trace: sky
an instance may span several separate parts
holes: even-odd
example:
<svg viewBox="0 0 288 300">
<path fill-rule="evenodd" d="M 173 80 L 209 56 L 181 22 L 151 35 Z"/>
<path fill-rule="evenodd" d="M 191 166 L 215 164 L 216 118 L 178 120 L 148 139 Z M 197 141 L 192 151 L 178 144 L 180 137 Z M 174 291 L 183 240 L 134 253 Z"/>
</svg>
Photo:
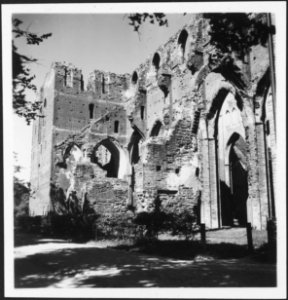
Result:
<svg viewBox="0 0 288 300">
<path fill-rule="evenodd" d="M 172 14 L 167 14 L 168 26 L 160 27 L 156 25 L 152 25 L 147 22 L 139 29 L 139 34 L 133 30 L 133 27 L 128 25 L 129 21 L 126 14 L 16 14 L 13 16 L 23 21 L 22 28 L 39 34 L 52 33 L 52 36 L 39 45 L 27 45 L 24 39 L 14 39 L 19 52 L 38 59 L 37 63 L 30 65 L 31 70 L 36 76 L 34 82 L 39 90 L 44 81 L 45 76 L 48 72 L 53 62 L 56 61 L 71 63 L 83 71 L 84 83 L 86 86 L 88 74 L 95 69 L 97 69 L 119 73 L 132 73 L 135 68 L 149 57 L 159 46 L 165 42 L 191 19 L 192 15 Z M 27 126 L 25 120 L 14 115 L 14 144 L 13 151 L 17 153 L 18 160 L 17 164 L 21 166 L 22 170 L 17 176 L 26 181 L 30 180 L 31 147 L 32 143 L 32 124 Z M 31 100 L 35 99 L 36 95 L 30 93 L 28 96 Z"/>
</svg>

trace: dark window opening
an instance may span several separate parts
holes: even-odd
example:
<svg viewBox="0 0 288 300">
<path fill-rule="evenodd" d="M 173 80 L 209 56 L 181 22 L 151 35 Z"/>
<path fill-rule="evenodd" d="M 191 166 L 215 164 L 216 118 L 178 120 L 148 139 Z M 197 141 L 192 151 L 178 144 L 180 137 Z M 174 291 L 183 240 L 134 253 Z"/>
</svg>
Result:
<svg viewBox="0 0 288 300">
<path fill-rule="evenodd" d="M 270 133 L 270 123 L 268 119 L 266 122 L 266 135 L 269 135 Z"/>
<path fill-rule="evenodd" d="M 102 79 L 102 93 L 105 94 L 105 79 L 103 74 Z"/>
<path fill-rule="evenodd" d="M 130 141 L 128 145 L 128 148 L 130 159 L 131 164 L 136 164 L 138 163 L 140 159 L 139 152 L 139 143 L 142 138 L 142 137 L 138 130 L 134 130 L 134 131 L 130 139 Z"/>
<path fill-rule="evenodd" d="M 223 180 L 219 179 L 219 198 L 221 209 L 222 225 L 227 226 L 246 226 L 247 220 L 247 207 L 248 189 L 247 164 L 245 157 L 246 157 L 246 144 L 243 138 L 236 133 L 233 133 L 227 144 L 227 145 L 231 145 L 229 156 L 229 181 L 228 183 Z"/>
<path fill-rule="evenodd" d="M 161 166 L 157 165 L 156 167 L 156 171 L 160 171 L 161 170 Z"/>
<path fill-rule="evenodd" d="M 114 132 L 117 133 L 118 133 L 119 129 L 119 121 L 115 121 L 114 124 Z"/>
<path fill-rule="evenodd" d="M 132 82 L 134 85 L 137 84 L 138 80 L 138 75 L 136 71 L 135 71 L 132 76 Z"/>
<path fill-rule="evenodd" d="M 89 104 L 89 115 L 90 119 L 93 119 L 93 116 L 94 104 L 90 103 L 92 104 Z"/>
<path fill-rule="evenodd" d="M 161 127 L 162 127 L 162 123 L 159 121 L 157 121 L 152 129 L 150 136 L 152 137 L 157 136 L 159 135 Z"/>
<path fill-rule="evenodd" d="M 188 36 L 188 34 L 186 30 L 183 30 L 180 34 L 178 40 L 178 45 L 180 46 L 182 54 L 182 58 L 184 58 L 186 44 Z"/>
<path fill-rule="evenodd" d="M 195 171 L 195 176 L 198 177 L 199 177 L 199 173 L 200 171 L 198 167 L 197 167 Z"/>
<path fill-rule="evenodd" d="M 47 105 L 47 101 L 45 97 L 44 102 L 44 107 L 48 106 Z"/>
<path fill-rule="evenodd" d="M 274 219 L 275 215 L 275 202 L 274 193 L 273 176 L 273 172 L 272 157 L 271 148 L 268 148 L 267 154 L 268 162 L 268 173 L 269 195 L 271 199 L 271 210 L 272 216 Z"/>
<path fill-rule="evenodd" d="M 176 168 L 175 171 L 176 174 L 179 174 L 180 170 L 180 168 Z"/>
<path fill-rule="evenodd" d="M 159 70 L 160 62 L 160 57 L 158 53 L 155 53 L 154 57 L 153 58 L 152 63 L 156 70 Z"/>
<path fill-rule="evenodd" d="M 141 120 L 145 119 L 144 118 L 145 107 L 143 106 L 141 106 L 141 112 L 140 110 Z"/>
<path fill-rule="evenodd" d="M 84 82 L 83 75 L 81 75 L 81 81 L 80 90 L 83 91 L 84 91 Z"/>
<path fill-rule="evenodd" d="M 67 69 L 65 69 L 64 77 L 64 81 L 63 84 L 65 88 L 67 84 Z"/>
</svg>

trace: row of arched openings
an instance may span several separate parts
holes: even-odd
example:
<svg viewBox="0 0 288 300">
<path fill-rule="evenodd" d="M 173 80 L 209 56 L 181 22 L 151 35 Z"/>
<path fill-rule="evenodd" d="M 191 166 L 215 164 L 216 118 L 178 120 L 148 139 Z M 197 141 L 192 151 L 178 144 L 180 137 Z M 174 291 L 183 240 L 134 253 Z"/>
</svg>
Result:
<svg viewBox="0 0 288 300">
<path fill-rule="evenodd" d="M 186 46 L 187 41 L 188 37 L 188 33 L 187 30 L 183 29 L 179 35 L 177 42 L 177 46 L 180 53 L 180 55 L 181 63 L 185 62 L 184 61 Z M 157 73 L 158 69 L 159 71 L 161 60 L 161 58 L 158 52 L 156 52 L 153 57 L 152 60 L 152 65 Z M 134 71 L 132 75 L 131 81 L 133 85 L 137 84 L 138 80 L 138 75 L 136 71 Z"/>
</svg>

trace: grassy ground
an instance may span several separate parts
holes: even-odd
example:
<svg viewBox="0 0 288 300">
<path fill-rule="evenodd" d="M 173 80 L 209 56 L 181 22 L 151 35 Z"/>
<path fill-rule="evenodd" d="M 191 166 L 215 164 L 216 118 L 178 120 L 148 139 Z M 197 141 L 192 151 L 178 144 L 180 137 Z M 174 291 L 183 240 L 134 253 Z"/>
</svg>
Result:
<svg viewBox="0 0 288 300">
<path fill-rule="evenodd" d="M 267 245 L 267 233 L 264 231 L 253 231 L 253 241 L 254 251 L 249 251 L 247 244 L 246 228 L 226 228 L 228 229 L 215 230 L 206 232 L 206 243 L 204 246 L 200 241 L 200 234 L 196 234 L 193 239 L 188 241 L 183 238 L 169 236 L 168 234 L 160 235 L 157 240 L 143 241 L 139 241 L 133 245 L 118 245 L 113 248 L 129 251 L 157 255 L 164 257 L 169 257 L 179 259 L 193 259 L 201 257 L 205 257 L 217 259 L 225 259 L 249 257 L 255 260 L 272 263 L 276 263 L 276 250 Z"/>
<path fill-rule="evenodd" d="M 248 252 L 244 237 L 241 238 L 242 231 L 227 230 L 222 234 L 215 231 L 207 232 L 207 246 L 203 246 L 196 236 L 194 240 L 186 241 L 180 238 L 171 240 L 168 235 L 160 237 L 160 240 L 140 241 L 135 244 L 128 240 L 100 241 L 91 241 L 87 243 L 75 243 L 64 239 L 39 236 L 17 233 L 15 243 L 15 287 L 20 288 L 51 287 L 65 288 L 92 287 L 271 287 L 276 285 L 276 275 L 275 252 L 266 245 L 260 245 L 264 240 L 259 238 L 257 242 L 260 246 L 252 253 Z M 237 232 L 238 238 L 234 237 Z"/>
</svg>

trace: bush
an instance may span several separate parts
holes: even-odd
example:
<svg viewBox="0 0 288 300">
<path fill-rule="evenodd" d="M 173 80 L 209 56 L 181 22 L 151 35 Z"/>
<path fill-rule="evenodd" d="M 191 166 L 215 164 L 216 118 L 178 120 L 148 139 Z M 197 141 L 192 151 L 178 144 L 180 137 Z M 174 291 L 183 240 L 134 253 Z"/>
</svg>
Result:
<svg viewBox="0 0 288 300">
<path fill-rule="evenodd" d="M 139 237 L 149 238 L 153 238 L 157 237 L 160 231 L 164 230 L 167 226 L 169 216 L 163 212 L 157 210 L 150 213 L 146 212 L 142 212 L 138 213 L 134 220 L 134 222 L 136 226 L 138 225 L 141 232 L 138 232 L 142 235 Z"/>
<path fill-rule="evenodd" d="M 186 211 L 182 211 L 184 212 L 170 214 L 169 223 L 167 227 L 172 230 L 171 231 L 172 235 L 177 235 L 184 236 L 188 241 L 188 239 L 193 237 L 196 231 L 199 230 L 197 223 L 197 219 L 195 215 L 190 213 Z"/>
<path fill-rule="evenodd" d="M 45 216 L 37 216 L 33 217 L 26 215 L 22 215 L 15 217 L 15 226 L 19 231 L 29 233 L 39 234 L 47 236 L 59 237 L 71 239 L 77 242 L 87 241 L 95 237 L 95 224 L 98 217 L 95 212 L 93 208 L 91 208 L 88 202 L 85 203 L 82 211 L 78 210 L 70 211 L 67 210 L 61 215 L 52 212 Z"/>
<path fill-rule="evenodd" d="M 109 214 L 103 214 L 97 219 L 95 227 L 96 231 L 96 239 L 105 239 L 107 238 L 112 239 L 134 239 L 137 234 L 137 226 L 133 222 L 134 214 L 131 212 L 125 212 L 127 213 Z"/>
</svg>

